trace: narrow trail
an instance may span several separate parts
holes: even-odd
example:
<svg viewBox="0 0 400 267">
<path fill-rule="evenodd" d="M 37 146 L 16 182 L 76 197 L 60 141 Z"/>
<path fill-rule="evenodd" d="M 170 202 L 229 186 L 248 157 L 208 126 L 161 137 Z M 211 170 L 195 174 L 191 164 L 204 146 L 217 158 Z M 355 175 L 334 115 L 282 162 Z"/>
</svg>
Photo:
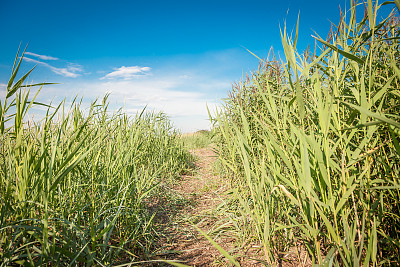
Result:
<svg viewBox="0 0 400 267">
<path fill-rule="evenodd" d="M 212 231 L 216 221 L 221 218 L 220 215 L 212 214 L 213 210 L 226 199 L 226 192 L 228 188 L 228 183 L 218 175 L 214 169 L 214 163 L 217 157 L 211 146 L 204 148 L 195 149 L 190 152 L 196 157 L 195 166 L 195 170 L 189 175 L 183 175 L 177 184 L 170 188 L 173 192 L 171 197 L 164 196 L 156 206 L 158 206 L 156 219 L 161 227 L 163 235 L 160 241 L 156 259 L 175 260 L 190 266 L 232 266 L 222 255 L 204 236 L 199 233 L 193 225 L 197 226 L 205 233 Z M 252 250 L 247 249 L 239 254 L 246 256 L 237 258 L 242 267 L 253 266 L 265 266 L 254 260 L 249 260 L 255 255 Z M 235 247 L 235 239 L 232 237 L 220 236 L 215 241 L 225 250 L 229 252 Z"/>
<path fill-rule="evenodd" d="M 195 163 L 195 170 L 192 174 L 182 176 L 181 180 L 172 188 L 175 192 L 180 197 L 170 204 L 170 212 L 164 211 L 164 236 L 162 239 L 162 248 L 165 253 L 163 259 L 174 260 L 178 260 L 190 266 L 219 266 L 225 262 L 218 250 L 213 247 L 211 243 L 194 228 L 193 223 L 205 232 L 209 231 L 213 224 L 213 217 L 210 213 L 212 209 L 222 202 L 223 193 L 226 189 L 225 184 L 218 175 L 213 172 L 213 165 L 216 159 L 216 154 L 210 147 L 191 150 L 191 152 L 197 159 Z M 226 248 L 225 244 L 232 243 L 233 240 L 218 240 L 223 242 L 222 247 Z"/>
</svg>

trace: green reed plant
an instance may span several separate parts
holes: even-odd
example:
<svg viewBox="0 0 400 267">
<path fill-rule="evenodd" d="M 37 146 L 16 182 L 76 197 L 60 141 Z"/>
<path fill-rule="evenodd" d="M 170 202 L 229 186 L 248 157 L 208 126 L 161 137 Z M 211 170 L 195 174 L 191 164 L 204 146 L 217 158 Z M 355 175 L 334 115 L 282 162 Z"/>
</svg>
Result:
<svg viewBox="0 0 400 267">
<path fill-rule="evenodd" d="M 314 264 L 347 266 L 396 265 L 400 261 L 399 172 L 400 156 L 399 135 L 400 131 L 399 109 L 400 57 L 399 34 L 398 1 L 386 2 L 381 5 L 392 4 L 396 9 L 385 19 L 378 22 L 378 12 L 381 6 L 378 2 L 367 1 L 363 18 L 359 21 L 357 15 L 362 5 L 352 2 L 351 9 L 343 15 L 338 25 L 334 25 L 327 39 L 315 37 L 321 46 L 313 54 L 308 50 L 301 54 L 296 50 L 297 30 L 294 39 L 286 33 L 286 27 L 282 32 L 282 39 L 286 60 L 263 61 L 259 69 L 233 89 L 222 110 L 216 114 L 215 121 L 219 134 L 219 146 L 220 158 L 232 180 L 231 202 L 223 208 L 228 218 L 224 225 L 229 225 L 244 242 L 257 242 L 261 245 L 267 264 L 274 265 L 283 259 L 282 255 L 290 251 L 297 251 L 299 264 L 307 261 L 299 255 L 304 250 Z"/>
<path fill-rule="evenodd" d="M 107 96 L 102 102 L 94 101 L 88 110 L 82 110 L 80 101 L 74 100 L 68 108 L 64 101 L 54 108 L 47 105 L 35 102 L 35 97 L 30 100 L 30 91 L 32 87 L 46 84 L 24 85 L 32 70 L 17 80 L 18 71 L 24 54 L 20 58 L 17 54 L 7 91 L 6 99 L 0 101 L 0 128 L 1 132 L 0 161 L 0 265 L 74 265 L 110 265 L 133 262 L 146 257 L 146 253 L 150 253 L 156 230 L 151 223 L 155 215 L 150 213 L 151 199 L 159 184 L 174 178 L 189 167 L 190 155 L 184 147 L 179 134 L 172 126 L 166 115 L 162 113 L 143 112 L 132 118 L 120 111 L 112 113 L 108 111 Z M 26 121 L 26 115 L 33 105 L 47 106 L 47 114 L 41 122 Z"/>
</svg>

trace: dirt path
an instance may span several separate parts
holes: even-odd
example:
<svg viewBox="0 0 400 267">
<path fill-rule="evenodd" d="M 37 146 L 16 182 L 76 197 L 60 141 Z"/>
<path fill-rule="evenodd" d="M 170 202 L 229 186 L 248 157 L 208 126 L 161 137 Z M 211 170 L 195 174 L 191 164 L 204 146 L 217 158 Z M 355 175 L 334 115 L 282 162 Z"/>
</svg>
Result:
<svg viewBox="0 0 400 267">
<path fill-rule="evenodd" d="M 220 254 L 193 226 L 194 223 L 201 229 L 206 232 L 210 230 L 213 224 L 213 217 L 210 211 L 222 201 L 223 193 L 226 189 L 225 184 L 221 179 L 213 170 L 213 166 L 216 159 L 216 155 L 211 147 L 192 150 L 191 153 L 197 158 L 195 171 L 190 175 L 184 175 L 180 181 L 172 188 L 179 197 L 172 201 L 168 209 L 164 211 L 164 233 L 162 250 L 166 254 L 160 258 L 172 260 L 178 260 L 185 264 L 192 266 L 217 266 L 224 262 Z M 226 244 L 232 242 L 232 240 L 218 240 Z"/>
<path fill-rule="evenodd" d="M 169 190 L 175 191 L 172 197 L 162 197 L 158 207 L 156 219 L 161 226 L 163 235 L 160 241 L 159 249 L 156 254 L 156 259 L 175 260 L 190 266 L 232 266 L 210 242 L 193 227 L 193 224 L 200 228 L 203 232 L 208 233 L 213 230 L 216 221 L 221 218 L 211 212 L 226 198 L 225 193 L 228 187 L 227 182 L 216 174 L 214 170 L 214 163 L 217 156 L 211 147 L 195 149 L 190 152 L 197 158 L 195 170 L 191 175 L 183 175 L 180 181 Z M 254 257 L 254 249 L 246 249 L 238 253 L 244 256 L 237 258 L 242 267 L 253 266 L 265 266 L 254 260 L 249 260 Z M 229 252 L 235 248 L 235 238 L 225 236 L 220 237 L 215 240 L 222 248 Z"/>
</svg>

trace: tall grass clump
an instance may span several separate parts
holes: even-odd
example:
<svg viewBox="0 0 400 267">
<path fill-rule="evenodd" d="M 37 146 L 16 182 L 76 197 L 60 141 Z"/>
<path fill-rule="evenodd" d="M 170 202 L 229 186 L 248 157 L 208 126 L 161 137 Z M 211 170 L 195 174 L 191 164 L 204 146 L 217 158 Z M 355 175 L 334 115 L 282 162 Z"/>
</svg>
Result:
<svg viewBox="0 0 400 267">
<path fill-rule="evenodd" d="M 0 204 L 0 266 L 21 264 L 29 266 L 44 265 L 58 266 L 93 265 L 106 266 L 146 259 L 146 253 L 151 253 L 151 246 L 157 233 L 152 223 L 154 216 L 149 210 L 152 195 L 157 191 L 160 183 L 176 176 L 188 167 L 190 156 L 184 148 L 179 133 L 174 129 L 166 116 L 161 113 L 143 112 L 132 118 L 121 112 L 109 113 L 106 97 L 101 101 L 92 103 L 89 109 L 83 110 L 81 102 L 74 100 L 68 107 L 64 101 L 55 107 L 35 102 L 36 94 L 31 100 L 30 92 L 33 87 L 46 84 L 24 85 L 31 71 L 17 79 L 19 69 L 22 59 L 17 56 L 7 88 L 6 97 L 0 101 Z M 35 104 L 47 107 L 46 117 L 39 122 L 28 121 L 26 114 Z"/>
<path fill-rule="evenodd" d="M 187 133 L 182 135 L 182 138 L 186 148 L 190 149 L 203 148 L 207 147 L 212 144 L 213 132 L 206 130 L 202 130 L 192 133 Z"/>
<path fill-rule="evenodd" d="M 310 260 L 313 264 L 353 266 L 397 265 L 400 261 L 400 189 L 399 185 L 400 169 L 400 58 L 398 1 L 382 3 L 369 1 L 360 4 L 352 2 L 351 9 L 342 15 L 338 25 L 333 25 L 327 40 L 315 36 L 318 45 L 314 52 L 306 51 L 300 54 L 296 49 L 298 31 L 293 38 L 286 33 L 286 28 L 281 31 L 286 60 L 261 61 L 260 68 L 241 82 L 235 85 L 224 105 L 214 118 L 217 128 L 220 159 L 232 181 L 231 201 L 226 206 L 227 221 L 221 226 L 236 231 L 238 239 L 244 242 L 257 242 L 261 246 L 266 264 L 274 265 L 285 259 L 284 255 L 290 252 L 300 265 Z M 378 21 L 381 5 L 393 5 L 393 12 L 385 19 Z"/>
</svg>

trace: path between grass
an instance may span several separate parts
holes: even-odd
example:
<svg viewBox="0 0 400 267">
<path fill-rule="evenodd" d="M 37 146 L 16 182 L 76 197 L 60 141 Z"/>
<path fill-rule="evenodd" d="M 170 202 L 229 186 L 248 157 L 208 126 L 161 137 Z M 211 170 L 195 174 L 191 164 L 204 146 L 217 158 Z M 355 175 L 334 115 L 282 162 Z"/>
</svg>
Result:
<svg viewBox="0 0 400 267">
<path fill-rule="evenodd" d="M 213 247 L 193 226 L 194 223 L 201 229 L 206 232 L 212 229 L 214 218 L 211 213 L 212 209 L 221 203 L 226 183 L 222 181 L 220 177 L 214 173 L 213 166 L 217 156 L 211 147 L 193 149 L 191 152 L 196 158 L 195 169 L 191 175 L 183 175 L 177 184 L 171 188 L 176 193 L 174 198 L 168 203 L 164 203 L 164 208 L 163 212 L 159 214 L 158 220 L 163 224 L 164 229 L 160 254 L 165 254 L 160 258 L 171 260 L 178 260 L 185 264 L 192 266 L 217 266 L 225 262 L 218 250 Z M 234 241 L 226 239 L 224 240 L 218 239 L 219 243 L 222 241 L 226 244 Z M 227 247 L 222 244 L 222 247 Z"/>
</svg>

